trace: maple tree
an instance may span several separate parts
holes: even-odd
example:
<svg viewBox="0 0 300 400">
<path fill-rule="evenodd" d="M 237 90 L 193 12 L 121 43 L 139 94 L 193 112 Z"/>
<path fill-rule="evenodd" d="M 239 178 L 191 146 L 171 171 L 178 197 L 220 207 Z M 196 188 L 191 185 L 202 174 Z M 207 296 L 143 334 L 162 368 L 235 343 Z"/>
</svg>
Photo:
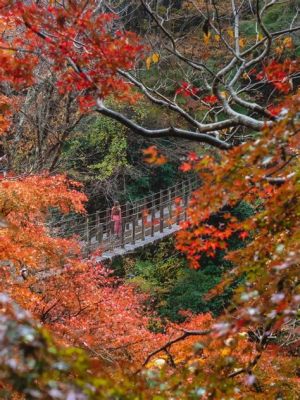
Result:
<svg viewBox="0 0 300 400">
<path fill-rule="evenodd" d="M 1 289 L 12 295 L 22 305 L 26 304 L 31 295 L 30 285 L 24 285 L 23 280 L 33 274 L 32 279 L 36 279 L 36 275 L 39 271 L 47 269 L 56 271 L 71 264 L 75 268 L 81 266 L 80 256 L 80 247 L 75 239 L 65 239 L 51 235 L 47 222 L 50 210 L 58 210 L 62 213 L 67 213 L 71 211 L 84 212 L 84 204 L 87 199 L 85 195 L 79 191 L 79 184 L 69 181 L 63 176 L 53 176 L 41 175 L 22 177 L 8 176 L 0 180 L 0 206 L 1 226 L 0 235 L 1 239 L 0 254 L 2 274 L 1 281 Z"/>
<path fill-rule="evenodd" d="M 55 2 L 3 2 L 1 4 L 0 42 L 1 54 L 2 109 L 6 108 L 14 117 L 8 134 L 2 140 L 2 149 L 8 160 L 9 169 L 38 172 L 44 169 L 55 170 L 60 156 L 63 144 L 95 102 L 93 94 L 101 89 L 102 97 L 114 93 L 116 97 L 133 101 L 134 97 L 128 95 L 130 88 L 126 82 L 117 76 L 117 68 L 128 68 L 133 65 L 136 54 L 142 50 L 134 34 L 111 29 L 115 18 L 112 14 L 94 12 L 93 3 L 71 2 L 63 7 Z M 9 127 L 7 123 L 0 129 L 6 132 Z M 97 81 L 93 78 L 97 76 Z"/>
<path fill-rule="evenodd" d="M 151 59 L 157 69 L 165 58 L 176 65 L 200 75 L 196 86 L 192 79 L 182 82 L 174 91 L 175 97 L 170 96 L 166 91 L 159 91 L 143 82 L 134 71 L 135 61 L 146 53 L 135 34 L 120 30 L 112 31 L 114 15 L 101 12 L 101 6 L 94 11 L 94 2 L 68 2 L 62 7 L 57 3 L 51 4 L 30 2 L 26 4 L 2 1 L 3 23 L 9 26 L 13 24 L 22 30 L 22 35 L 16 38 L 2 36 L 3 61 L 2 66 L 2 75 L 13 67 L 20 68 L 17 57 L 22 57 L 22 71 L 17 71 L 13 74 L 16 84 L 25 79 L 29 82 L 34 80 L 34 69 L 39 62 L 40 54 L 47 58 L 54 71 L 61 71 L 57 83 L 61 92 L 67 92 L 75 89 L 82 92 L 79 102 L 83 108 L 92 107 L 100 113 L 115 119 L 139 134 L 149 137 L 170 136 L 188 138 L 224 149 L 230 148 L 235 139 L 242 137 L 246 129 L 261 130 L 265 123 L 273 125 L 274 117 L 260 99 L 252 98 L 252 89 L 258 83 L 251 78 L 253 70 L 264 65 L 269 57 L 275 57 L 271 64 L 273 73 L 268 75 L 268 66 L 264 67 L 265 75 L 256 74 L 256 80 L 262 80 L 265 76 L 268 82 L 273 82 L 278 90 L 286 93 L 291 89 L 292 81 L 298 71 L 293 66 L 293 61 L 286 62 L 286 68 L 282 67 L 280 73 L 275 76 L 276 57 L 281 57 L 282 53 L 278 55 L 272 53 L 281 36 L 291 34 L 299 29 L 294 18 L 291 27 L 271 33 L 264 22 L 264 15 L 276 2 L 260 5 L 259 1 L 252 15 L 258 26 L 257 34 L 246 39 L 242 37 L 240 21 L 243 8 L 233 1 L 230 12 L 234 16 L 232 25 L 220 20 L 218 6 L 211 6 L 204 10 L 196 4 L 190 4 L 204 21 L 203 35 L 213 34 L 218 37 L 217 46 L 219 54 L 224 60 L 219 69 L 211 68 L 206 65 L 211 50 L 211 42 L 201 44 L 204 51 L 202 59 L 198 51 L 198 58 L 194 58 L 195 50 L 190 54 L 181 43 L 181 38 L 176 36 L 165 24 L 166 16 L 159 14 L 151 8 L 151 2 L 141 1 L 142 6 L 162 35 L 165 50 L 154 52 Z M 113 94 L 119 99 L 134 101 L 133 86 L 151 102 L 169 109 L 182 119 L 182 128 L 173 126 L 154 130 L 144 128 L 127 118 L 125 114 L 110 109 L 103 103 L 108 94 Z M 194 97 L 200 105 L 213 105 L 206 116 L 191 112 L 179 100 L 181 95 Z M 282 43 L 288 43 L 287 50 L 293 48 L 293 37 L 286 37 Z M 225 117 L 218 121 L 218 115 L 222 112 Z M 37 46 L 41 51 L 36 52 Z"/>
<path fill-rule="evenodd" d="M 119 98 L 128 98 L 129 85 L 117 76 L 118 67 L 128 68 L 132 66 L 137 53 L 141 51 L 141 47 L 137 42 L 136 35 L 119 31 L 112 33 L 110 27 L 114 18 L 112 14 L 94 13 L 93 4 L 86 2 L 70 2 L 63 7 L 55 2 L 44 2 L 40 4 L 36 2 L 1 1 L 1 25 L 0 56 L 1 60 L 0 75 L 4 93 L 9 87 L 15 90 L 28 90 L 38 80 L 37 71 L 42 61 L 50 66 L 57 75 L 56 84 L 61 94 L 76 89 L 79 106 L 88 107 L 92 104 L 92 93 L 101 89 L 103 97 L 113 93 Z M 34 267 L 40 264 L 45 254 L 34 249 L 47 250 L 51 256 L 57 243 L 57 254 L 67 254 L 71 248 L 68 241 L 52 238 L 44 225 L 49 208 L 59 208 L 63 213 L 71 210 L 83 212 L 82 202 L 86 200 L 84 195 L 67 189 L 68 183 L 64 177 L 16 177 L 12 176 L 1 181 L 4 224 L 10 224 L 4 232 L 7 242 L 3 248 L 3 259 L 19 262 L 17 248 L 24 241 L 24 254 L 19 252 L 24 264 L 28 263 Z M 1 108 L 5 113 L 2 118 L 6 117 L 1 126 L 1 133 L 5 133 L 10 125 L 12 98 L 4 95 L 1 98 Z M 97 82 L 80 69 L 89 70 L 91 76 L 97 76 Z M 55 264 L 58 259 L 49 257 L 49 262 Z M 23 231 L 23 227 L 28 230 L 28 238 Z M 59 138 L 59 142 L 63 142 L 63 138 Z M 37 237 L 41 239 L 40 245 Z M 14 199 L 16 192 L 18 197 Z M 42 244 L 44 238 L 46 242 Z"/>
<path fill-rule="evenodd" d="M 63 343 L 81 347 L 85 349 L 93 356 L 101 359 L 112 365 L 119 364 L 132 369 L 137 368 L 138 364 L 143 362 L 148 353 L 165 340 L 165 335 L 152 333 L 149 329 L 157 318 L 146 305 L 148 296 L 138 293 L 133 285 L 126 284 L 116 277 L 112 276 L 110 271 L 97 262 L 90 260 L 87 268 L 81 270 L 66 271 L 65 275 L 52 276 L 45 280 L 40 280 L 38 284 L 38 290 L 43 294 L 32 301 L 30 309 L 36 317 L 47 327 L 56 333 L 56 337 Z M 68 280 L 64 279 L 67 273 Z"/>
<path fill-rule="evenodd" d="M 165 2 L 155 2 L 150 0 L 134 1 L 130 2 L 132 8 L 144 13 L 145 25 L 144 40 L 151 42 L 150 56 L 146 59 L 145 72 L 139 68 L 133 69 L 129 72 L 120 71 L 121 75 L 134 85 L 150 103 L 162 109 L 167 109 L 170 115 L 169 121 L 161 121 L 164 127 L 158 128 L 145 127 L 129 118 L 125 112 L 116 112 L 102 101 L 98 101 L 97 111 L 122 123 L 137 133 L 149 138 L 166 137 L 185 138 L 226 150 L 252 136 L 266 125 L 272 126 L 277 116 L 268 108 L 274 106 L 273 102 L 280 93 L 293 92 L 293 82 L 297 82 L 298 68 L 294 53 L 297 44 L 298 14 L 293 3 L 288 1 L 287 11 L 292 24 L 283 26 L 276 30 L 270 26 L 268 14 L 276 10 L 276 1 L 266 2 L 258 0 L 255 4 L 239 1 L 233 1 L 223 4 L 207 1 L 188 1 L 168 7 Z M 244 17 L 256 26 L 255 32 L 246 35 L 243 21 Z M 151 54 L 160 56 L 157 63 L 149 64 Z M 187 21 L 182 29 L 179 23 L 181 19 Z M 125 9 L 123 19 L 129 14 L 129 9 Z M 265 92 L 275 88 L 268 97 Z M 106 1 L 111 8 L 114 2 Z M 193 25 L 193 19 L 198 22 Z"/>
<path fill-rule="evenodd" d="M 152 315 L 143 315 L 142 303 L 146 299 L 131 286 L 122 284 L 106 274 L 102 267 L 83 260 L 76 240 L 55 237 L 46 224 L 51 210 L 83 212 L 86 199 L 77 183 L 71 182 L 64 176 L 51 176 L 46 173 L 35 176 L 0 176 L 0 257 L 3 269 L 0 288 L 54 330 L 62 344 L 85 347 L 96 358 L 110 358 L 114 351 L 114 360 L 130 361 L 136 367 L 144 362 L 135 379 L 115 374 L 115 380 L 103 380 L 102 364 L 93 367 L 101 382 L 91 378 L 93 373 L 82 371 L 87 365 L 81 352 L 57 352 L 43 332 L 5 297 L 1 297 L 5 334 L 1 335 L 1 346 L 7 348 L 0 358 L 5 384 L 12 384 L 15 390 L 32 397 L 61 398 L 68 392 L 75 398 L 178 398 L 277 398 L 281 396 L 299 397 L 299 369 L 289 346 L 291 334 L 298 342 L 296 318 L 299 306 L 299 117 L 300 93 L 292 85 L 299 71 L 299 61 L 295 57 L 282 60 L 285 51 L 293 48 L 292 34 L 298 30 L 294 18 L 288 28 L 270 32 L 262 16 L 277 2 L 257 3 L 252 15 L 258 26 L 257 34 L 246 40 L 240 33 L 240 2 L 231 1 L 232 23 L 219 17 L 218 12 L 228 12 L 228 6 L 217 7 L 212 1 L 203 9 L 204 2 L 190 2 L 203 19 L 203 57 L 194 58 L 195 49 L 187 49 L 166 25 L 169 11 L 154 11 L 151 1 L 141 1 L 141 5 L 164 38 L 162 52 L 155 49 L 150 59 L 136 35 L 116 28 L 114 15 L 105 13 L 93 1 L 27 2 L 1 0 L 0 78 L 2 91 L 0 102 L 0 134 L 5 135 L 11 126 L 14 109 L 19 100 L 13 91 L 28 90 L 35 83 L 42 58 L 57 75 L 56 84 L 62 96 L 75 92 L 81 111 L 87 112 L 93 109 L 122 123 L 134 131 L 148 137 L 173 136 L 202 142 L 227 152 L 200 157 L 192 152 L 182 167 L 182 171 L 195 171 L 202 179 L 202 187 L 193 194 L 188 211 L 188 218 L 177 237 L 177 248 L 186 254 L 193 268 L 201 268 L 201 254 L 213 257 L 216 252 L 226 250 L 226 240 L 235 233 L 245 241 L 246 247 L 227 255 L 236 266 L 210 295 L 214 295 L 235 279 L 243 278 L 244 282 L 236 289 L 230 308 L 215 321 L 210 315 L 190 316 L 183 325 L 166 325 L 161 335 L 149 331 Z M 184 128 L 171 126 L 155 130 L 143 128 L 123 114 L 106 107 L 105 99 L 113 95 L 119 100 L 135 101 L 138 89 L 150 101 L 175 113 Z M 201 77 L 187 73 L 188 80 L 178 81 L 171 94 L 143 82 L 135 69 L 139 56 L 146 58 L 146 71 L 159 67 L 165 58 L 180 63 Z M 240 222 L 229 211 L 243 199 L 257 207 L 255 216 Z M 253 98 L 251 92 L 257 83 L 277 91 L 271 102 Z M 209 68 L 206 62 L 214 47 L 223 58 L 219 69 Z M 67 373 L 56 372 L 61 368 L 51 361 L 70 359 L 70 354 L 75 356 Z M 156 147 L 145 151 L 151 162 L 166 162 Z M 46 281 L 37 284 L 37 274 L 44 268 L 52 270 Z M 220 212 L 224 221 L 217 227 L 210 223 L 210 218 Z M 18 332 L 17 338 L 9 335 L 8 328 Z M 65 281 L 63 271 L 67 271 L 71 281 Z M 205 113 L 198 116 L 194 107 Z M 45 374 L 45 369 L 50 366 L 50 375 Z M 35 365 L 41 359 L 43 368 Z M 106 382 L 113 382 L 111 391 Z"/>
<path fill-rule="evenodd" d="M 299 111 L 299 92 L 293 96 L 287 97 L 283 104 L 286 114 L 272 129 L 266 127 L 256 142 L 247 143 L 235 148 L 223 156 L 218 162 L 209 156 L 195 162 L 193 166 L 203 179 L 203 186 L 195 192 L 190 204 L 188 220 L 178 234 L 178 248 L 186 253 L 194 268 L 200 268 L 201 253 L 208 253 L 212 258 L 217 251 L 224 250 L 227 245 L 225 239 L 237 232 L 243 240 L 251 236 L 251 240 L 244 249 L 230 253 L 227 257 L 234 262 L 236 267 L 231 271 L 218 288 L 211 292 L 212 297 L 239 276 L 244 276 L 245 283 L 239 286 L 232 301 L 232 316 L 225 315 L 219 328 L 224 336 L 248 328 L 256 330 L 257 340 L 255 363 L 249 364 L 249 368 L 239 369 L 241 373 L 252 373 L 252 369 L 267 350 L 272 336 L 285 338 L 281 331 L 282 326 L 296 319 L 299 306 L 299 284 L 298 277 L 299 255 L 299 220 L 296 215 L 299 211 L 299 122 L 297 118 Z M 230 208 L 242 200 L 248 201 L 252 204 L 257 204 L 257 215 L 240 222 L 230 214 Z M 220 210 L 223 215 L 223 222 L 218 228 L 211 225 L 209 217 Z"/>
</svg>

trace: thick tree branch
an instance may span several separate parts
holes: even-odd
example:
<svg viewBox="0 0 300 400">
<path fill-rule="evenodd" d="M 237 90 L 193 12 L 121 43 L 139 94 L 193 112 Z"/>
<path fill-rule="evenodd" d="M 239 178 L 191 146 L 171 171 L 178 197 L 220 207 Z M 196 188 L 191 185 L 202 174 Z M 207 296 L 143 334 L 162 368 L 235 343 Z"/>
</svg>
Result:
<svg viewBox="0 0 300 400">
<path fill-rule="evenodd" d="M 185 130 L 173 127 L 158 129 L 153 130 L 144 128 L 133 121 L 129 119 L 124 115 L 118 112 L 105 107 L 102 101 L 98 99 L 96 111 L 121 123 L 129 128 L 134 132 L 142 136 L 150 138 L 168 137 L 172 137 L 185 139 L 208 144 L 214 147 L 224 150 L 231 149 L 232 145 L 213 136 L 206 134 Z M 221 129 L 232 126 L 236 126 L 236 122 L 228 120 L 217 123 L 207 124 L 207 132 L 211 132 L 217 129 Z"/>
</svg>

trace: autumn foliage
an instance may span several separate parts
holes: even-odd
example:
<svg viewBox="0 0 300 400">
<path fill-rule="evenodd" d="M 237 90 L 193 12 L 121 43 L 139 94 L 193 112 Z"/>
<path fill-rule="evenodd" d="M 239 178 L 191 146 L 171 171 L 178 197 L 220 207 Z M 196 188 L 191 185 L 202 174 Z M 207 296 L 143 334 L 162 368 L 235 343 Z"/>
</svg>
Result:
<svg viewBox="0 0 300 400">
<path fill-rule="evenodd" d="M 82 186 L 63 175 L 39 174 L 17 175 L 12 171 L 2 171 L 0 178 L 0 238 L 1 292 L 7 293 L 0 296 L 1 312 L 0 352 L 2 389 L 18 398 L 80 399 L 253 399 L 299 399 L 299 365 L 296 358 L 299 342 L 298 314 L 299 310 L 300 210 L 299 131 L 300 92 L 294 88 L 290 76 L 299 72 L 299 59 L 280 60 L 280 56 L 261 61 L 262 71 L 245 72 L 243 79 L 251 79 L 276 89 L 276 102 L 267 109 L 240 98 L 240 103 L 269 120 L 257 123 L 246 116 L 244 127 L 263 126 L 247 140 L 228 141 L 236 132 L 240 116 L 231 107 L 234 89 L 227 93 L 215 88 L 206 90 L 186 81 L 179 82 L 173 91 L 174 102 L 158 95 L 157 104 L 165 104 L 185 118 L 185 122 L 195 124 L 195 120 L 175 103 L 176 99 L 200 101 L 192 106 L 208 112 L 222 104 L 229 109 L 230 119 L 220 144 L 217 130 L 223 123 L 219 121 L 204 134 L 206 144 L 216 144 L 215 151 L 190 152 L 180 169 L 199 176 L 200 186 L 193 194 L 187 210 L 188 217 L 177 234 L 177 250 L 186 256 L 192 268 L 201 268 L 204 259 L 222 253 L 234 266 L 207 296 L 211 300 L 233 282 L 236 287 L 229 306 L 218 318 L 208 314 L 194 315 L 182 310 L 185 322 L 178 325 L 158 318 L 150 298 L 100 264 L 97 255 L 84 256 L 77 237 L 61 238 L 49 224 L 49 220 L 71 212 L 84 214 L 87 200 Z M 105 115 L 109 114 L 102 101 L 111 97 L 133 103 L 137 97 L 126 71 L 133 69 L 144 48 L 136 34 L 115 27 L 116 15 L 95 11 L 95 1 L 44 2 L 0 0 L 0 83 L 11 88 L 10 95 L 0 94 L 0 135 L 8 135 L 15 111 L 25 98 L 17 95 L 38 82 L 38 71 L 57 74 L 56 84 L 61 94 L 76 92 L 81 112 L 89 112 L 97 104 Z M 242 222 L 233 216 L 232 210 L 243 201 L 252 205 L 256 213 Z M 167 160 L 154 144 L 143 152 L 149 164 L 164 164 Z M 209 47 L 212 39 L 210 21 L 204 21 L 204 45 Z M 229 251 L 227 243 L 235 235 L 244 243 L 239 250 Z M 147 71 L 161 62 L 157 52 L 145 59 Z M 229 49 L 235 38 L 233 29 L 227 29 L 222 38 L 228 39 Z M 171 127 L 163 131 L 185 137 L 186 131 Z M 257 38 L 257 47 L 270 40 L 261 22 L 265 37 Z M 235 39 L 236 50 L 245 47 L 244 38 Z M 35 323 L 19 306 L 29 311 L 40 324 Z M 154 92 L 138 84 L 139 88 L 152 96 Z M 120 123 L 125 121 L 119 114 L 112 114 Z M 44 328 L 49 329 L 55 338 L 55 344 Z M 285 41 L 286 48 L 292 48 L 291 41 Z M 217 215 L 221 221 L 216 225 L 213 218 Z M 215 44 L 222 40 L 214 35 Z M 126 127 L 133 125 L 125 119 Z"/>
<path fill-rule="evenodd" d="M 117 98 L 131 100 L 133 99 L 129 86 L 123 79 L 118 77 L 117 72 L 119 68 L 127 69 L 132 68 L 136 55 L 143 50 L 134 33 L 117 31 L 112 32 L 110 28 L 115 18 L 113 14 L 95 14 L 92 2 L 70 2 L 64 8 L 51 3 L 47 5 L 34 2 L 1 1 L 1 29 L 3 33 L 0 42 L 1 51 L 0 56 L 0 76 L 1 82 L 10 83 L 17 87 L 32 85 L 36 79 L 35 70 L 40 62 L 40 54 L 46 57 L 53 70 L 60 74 L 57 84 L 61 92 L 73 90 L 81 91 L 82 95 L 79 100 L 82 107 L 92 106 L 94 102 L 92 94 L 96 92 L 98 96 L 103 98 L 113 93 Z"/>
</svg>

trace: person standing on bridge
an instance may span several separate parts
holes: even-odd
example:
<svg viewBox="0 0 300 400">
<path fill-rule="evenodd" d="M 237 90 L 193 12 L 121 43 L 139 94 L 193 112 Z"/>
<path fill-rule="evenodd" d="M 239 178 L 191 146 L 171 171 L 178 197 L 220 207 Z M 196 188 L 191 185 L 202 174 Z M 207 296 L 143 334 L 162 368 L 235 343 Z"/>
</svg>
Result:
<svg viewBox="0 0 300 400">
<path fill-rule="evenodd" d="M 111 211 L 111 220 L 114 224 L 113 231 L 117 238 L 120 238 L 121 230 L 121 228 L 122 214 L 120 205 L 118 201 L 115 201 Z"/>
</svg>

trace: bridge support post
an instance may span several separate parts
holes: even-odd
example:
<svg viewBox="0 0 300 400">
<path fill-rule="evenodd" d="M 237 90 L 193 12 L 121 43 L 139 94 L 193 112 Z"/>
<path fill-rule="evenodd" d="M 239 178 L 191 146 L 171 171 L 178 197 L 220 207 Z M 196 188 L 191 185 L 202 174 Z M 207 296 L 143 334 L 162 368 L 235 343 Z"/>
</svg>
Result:
<svg viewBox="0 0 300 400">
<path fill-rule="evenodd" d="M 125 247 L 125 229 L 126 225 L 125 222 L 122 221 L 121 230 L 121 248 L 124 249 Z"/>
<path fill-rule="evenodd" d="M 159 207 L 160 213 L 160 232 L 162 233 L 164 229 L 164 207 L 163 196 L 163 192 L 161 189 L 160 194 L 160 203 Z"/>
<path fill-rule="evenodd" d="M 85 231 L 86 247 L 86 251 L 87 255 L 90 249 L 91 242 L 90 229 L 90 221 L 89 217 L 86 217 L 85 226 Z"/>
<path fill-rule="evenodd" d="M 151 237 L 153 237 L 155 232 L 155 203 L 153 200 L 151 211 Z"/>
<path fill-rule="evenodd" d="M 190 181 L 188 177 L 187 180 L 188 181 L 183 181 L 182 184 L 182 201 L 183 213 L 182 217 L 185 222 L 186 219 L 186 210 L 188 201 L 189 189 L 189 185 Z"/>
<path fill-rule="evenodd" d="M 141 217 L 141 233 L 142 237 L 141 238 L 143 242 L 145 239 L 145 219 L 147 218 L 147 214 L 144 212 L 146 211 L 145 204 L 142 208 Z"/>
<path fill-rule="evenodd" d="M 111 221 L 111 213 L 110 209 L 107 209 L 106 212 L 106 220 L 105 225 L 107 238 L 109 238 L 111 235 L 111 228 L 112 230 Z"/>
<path fill-rule="evenodd" d="M 168 215 L 169 219 L 169 227 L 171 230 L 172 224 L 172 196 L 171 189 L 168 189 L 168 209 L 169 217 Z"/>
<path fill-rule="evenodd" d="M 100 245 L 103 241 L 103 237 L 104 231 L 103 225 L 104 224 L 100 223 L 100 218 L 98 212 L 96 215 L 96 240 Z"/>
<path fill-rule="evenodd" d="M 129 220 L 130 212 L 131 204 L 128 202 L 126 202 L 125 209 L 125 219 L 126 223 L 124 227 L 124 229 L 128 230 L 129 228 Z"/>
<path fill-rule="evenodd" d="M 132 245 L 135 245 L 136 235 L 136 216 L 137 215 L 133 214 L 132 219 Z"/>
<path fill-rule="evenodd" d="M 189 193 L 186 193 L 184 196 L 184 206 L 183 204 L 184 210 L 184 219 L 186 222 L 187 218 L 187 210 L 189 199 Z"/>
<path fill-rule="evenodd" d="M 182 194 L 178 183 L 177 183 L 174 190 L 175 192 L 175 196 L 176 202 L 175 200 L 176 210 L 176 224 L 179 225 L 180 221 L 180 210 L 181 206 Z"/>
</svg>

